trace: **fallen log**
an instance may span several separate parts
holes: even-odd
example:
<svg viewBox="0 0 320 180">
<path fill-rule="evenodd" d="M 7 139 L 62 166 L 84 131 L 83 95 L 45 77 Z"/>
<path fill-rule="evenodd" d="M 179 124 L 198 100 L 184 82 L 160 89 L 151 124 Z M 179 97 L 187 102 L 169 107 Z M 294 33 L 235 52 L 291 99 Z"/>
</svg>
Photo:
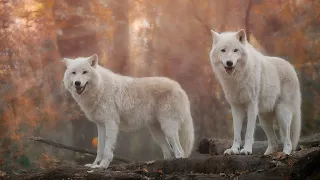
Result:
<svg viewBox="0 0 320 180">
<path fill-rule="evenodd" d="M 14 175 L 12 176 L 6 175 L 1 179 L 20 179 L 24 180 L 43 179 L 119 179 L 205 179 L 241 179 L 269 179 L 307 179 L 311 180 L 319 179 L 320 175 L 320 157 L 319 134 L 302 138 L 299 144 L 302 148 L 291 155 L 282 159 L 276 159 L 271 157 L 259 155 L 232 155 L 228 156 L 220 155 L 215 155 L 192 159 L 192 158 L 185 159 L 163 160 L 152 161 L 144 163 L 132 163 L 128 164 L 112 165 L 107 169 L 92 169 L 82 166 L 63 166 L 56 168 L 46 170 L 41 172 L 22 175 Z"/>
<path fill-rule="evenodd" d="M 20 176 L 5 176 L 4 179 L 20 179 L 24 180 L 45 179 L 132 179 L 215 179 L 219 180 L 232 179 L 246 180 L 247 179 L 273 180 L 280 179 L 317 179 L 320 175 L 320 147 L 312 147 L 307 149 L 303 149 L 295 152 L 291 155 L 283 159 L 275 159 L 270 157 L 258 155 L 228 155 L 230 156 L 218 155 L 193 159 L 185 159 L 163 160 L 152 161 L 144 163 L 138 163 L 115 165 L 110 166 L 108 169 L 92 169 L 82 166 L 62 166 L 37 173 Z"/>
<path fill-rule="evenodd" d="M 96 156 L 97 152 L 92 150 L 86 149 L 84 149 L 72 146 L 66 145 L 52 141 L 53 140 L 48 140 L 41 137 L 29 137 L 30 140 L 39 142 L 56 147 L 70 150 L 81 153 L 89 154 L 95 156 Z M 134 161 L 130 159 L 123 157 L 118 156 L 114 156 L 113 160 L 125 163 L 133 163 Z"/>
<path fill-rule="evenodd" d="M 209 138 L 204 138 L 199 143 L 197 151 L 201 154 L 219 155 L 223 154 L 224 151 L 232 146 L 232 140 Z M 317 133 L 317 134 L 310 136 L 303 137 L 299 142 L 298 147 L 298 149 L 304 149 L 312 147 L 315 147 L 320 145 L 320 133 Z M 255 154 L 260 155 L 264 153 L 267 148 L 267 141 L 255 141 L 253 145 L 253 154 Z M 281 150 L 283 146 L 280 142 L 279 145 L 279 150 Z"/>
</svg>

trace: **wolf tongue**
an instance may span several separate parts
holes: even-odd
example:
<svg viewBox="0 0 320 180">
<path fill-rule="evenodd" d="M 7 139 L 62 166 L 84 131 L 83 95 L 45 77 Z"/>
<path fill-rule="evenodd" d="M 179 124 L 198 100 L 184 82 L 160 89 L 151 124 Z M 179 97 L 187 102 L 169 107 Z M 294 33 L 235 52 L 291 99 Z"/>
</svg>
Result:
<svg viewBox="0 0 320 180">
<path fill-rule="evenodd" d="M 232 73 L 233 72 L 233 68 L 226 67 L 225 69 L 228 74 Z"/>
<path fill-rule="evenodd" d="M 81 93 L 83 89 L 83 87 L 78 87 L 80 88 L 76 88 L 77 93 Z"/>
</svg>

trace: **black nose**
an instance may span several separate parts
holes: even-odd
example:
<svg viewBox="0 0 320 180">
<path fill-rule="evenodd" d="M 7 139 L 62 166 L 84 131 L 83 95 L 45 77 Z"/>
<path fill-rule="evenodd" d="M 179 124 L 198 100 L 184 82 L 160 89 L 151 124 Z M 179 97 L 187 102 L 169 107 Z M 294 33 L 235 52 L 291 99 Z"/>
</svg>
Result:
<svg viewBox="0 0 320 180">
<path fill-rule="evenodd" d="M 79 81 L 75 81 L 75 86 L 80 86 L 81 84 L 81 82 Z"/>
<path fill-rule="evenodd" d="M 233 64 L 233 62 L 232 61 L 228 61 L 226 62 L 227 66 L 231 67 Z"/>
</svg>

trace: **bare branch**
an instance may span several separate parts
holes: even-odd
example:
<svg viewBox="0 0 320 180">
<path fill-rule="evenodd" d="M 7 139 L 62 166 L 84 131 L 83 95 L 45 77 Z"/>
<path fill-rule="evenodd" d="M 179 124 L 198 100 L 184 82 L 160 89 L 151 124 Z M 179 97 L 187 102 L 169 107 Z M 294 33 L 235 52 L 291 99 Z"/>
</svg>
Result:
<svg viewBox="0 0 320 180">
<path fill-rule="evenodd" d="M 59 143 L 49 140 L 47 140 L 41 137 L 29 137 L 30 140 L 44 143 L 48 145 L 49 145 L 60 148 L 71 150 L 77 152 L 89 154 L 93 155 L 97 155 L 95 151 L 87 149 L 77 148 L 79 147 L 70 146 Z M 126 163 L 130 163 L 134 162 L 134 161 L 124 157 L 114 156 L 114 160 Z"/>
</svg>

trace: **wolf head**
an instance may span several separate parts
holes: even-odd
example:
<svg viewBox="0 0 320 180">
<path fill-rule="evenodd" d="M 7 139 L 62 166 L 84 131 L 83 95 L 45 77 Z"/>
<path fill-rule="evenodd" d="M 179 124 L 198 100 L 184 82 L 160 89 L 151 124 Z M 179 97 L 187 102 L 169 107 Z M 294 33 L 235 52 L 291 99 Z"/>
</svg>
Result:
<svg viewBox="0 0 320 180">
<path fill-rule="evenodd" d="M 224 71 L 228 74 L 233 74 L 236 70 L 240 68 L 240 66 L 245 66 L 246 62 L 247 51 L 246 47 L 247 43 L 246 32 L 242 29 L 237 32 L 225 32 L 220 34 L 212 30 L 211 31 L 213 39 L 213 43 L 212 48 L 210 54 L 210 60 L 212 65 L 214 69 L 222 71 Z"/>
<path fill-rule="evenodd" d="M 97 70 L 98 66 L 98 56 L 95 54 L 89 57 L 81 57 L 73 59 L 65 58 L 63 60 L 64 64 L 65 63 L 67 68 L 65 72 L 63 81 L 66 89 L 72 94 L 76 93 L 80 95 L 81 94 L 85 93 L 88 88 L 91 88 L 95 86 L 100 83 L 100 78 L 99 74 Z"/>
</svg>

